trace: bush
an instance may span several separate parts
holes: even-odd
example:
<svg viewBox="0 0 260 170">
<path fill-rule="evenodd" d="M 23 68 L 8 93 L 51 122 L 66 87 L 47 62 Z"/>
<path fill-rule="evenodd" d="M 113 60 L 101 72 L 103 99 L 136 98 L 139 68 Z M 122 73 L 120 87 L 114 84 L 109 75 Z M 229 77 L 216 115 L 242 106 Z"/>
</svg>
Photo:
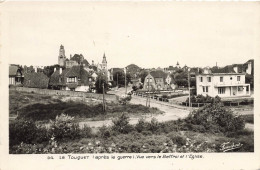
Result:
<svg viewBox="0 0 260 170">
<path fill-rule="evenodd" d="M 10 146 L 17 145 L 15 144 L 20 144 L 21 142 L 30 144 L 34 144 L 38 142 L 44 142 L 48 140 L 48 133 L 46 128 L 37 127 L 35 123 L 34 122 L 29 120 L 25 120 L 21 119 L 22 120 L 16 120 L 10 123 L 9 128 L 9 142 Z"/>
<path fill-rule="evenodd" d="M 89 138 L 93 136 L 92 129 L 88 126 L 84 124 L 83 128 L 81 129 L 80 130 L 80 136 L 85 138 L 88 137 L 89 137 Z"/>
<path fill-rule="evenodd" d="M 117 118 L 112 121 L 113 123 L 112 129 L 113 131 L 126 134 L 134 130 L 133 125 L 132 127 L 129 123 L 129 117 L 125 114 L 124 113 L 122 114 Z"/>
<path fill-rule="evenodd" d="M 223 104 L 220 102 L 213 102 L 212 104 L 204 106 L 203 108 L 193 111 L 185 120 L 186 125 L 185 126 L 189 128 L 189 130 L 197 131 L 201 132 L 205 131 L 210 132 L 231 132 L 238 131 L 244 129 L 245 124 L 243 118 L 240 116 L 235 116 L 231 110 L 225 108 Z M 193 126 L 196 125 L 198 126 Z M 199 127 L 202 126 L 204 127 Z"/>
<path fill-rule="evenodd" d="M 111 131 L 110 128 L 109 128 L 104 125 L 103 126 L 99 128 L 99 135 L 101 138 L 105 138 L 106 139 L 110 137 L 111 137 L 112 133 L 111 135 Z"/>
<path fill-rule="evenodd" d="M 148 123 L 143 119 L 145 118 L 140 118 L 142 119 L 139 119 L 137 124 L 135 126 L 136 131 L 140 133 L 141 132 L 146 131 L 147 132 L 149 124 L 150 123 Z"/>
<path fill-rule="evenodd" d="M 79 124 L 72 123 L 74 118 L 67 115 L 61 114 L 60 116 L 56 116 L 56 117 L 55 121 L 51 121 L 51 127 L 50 125 L 51 130 L 50 131 L 51 135 L 53 135 L 57 140 L 70 139 L 74 139 L 80 137 L 80 131 Z"/>
<path fill-rule="evenodd" d="M 173 133 L 170 133 L 166 136 L 169 137 L 175 145 L 176 143 L 177 145 L 178 146 L 182 146 L 186 144 L 186 140 L 185 137 L 182 136 L 175 132 L 171 132 Z"/>
</svg>

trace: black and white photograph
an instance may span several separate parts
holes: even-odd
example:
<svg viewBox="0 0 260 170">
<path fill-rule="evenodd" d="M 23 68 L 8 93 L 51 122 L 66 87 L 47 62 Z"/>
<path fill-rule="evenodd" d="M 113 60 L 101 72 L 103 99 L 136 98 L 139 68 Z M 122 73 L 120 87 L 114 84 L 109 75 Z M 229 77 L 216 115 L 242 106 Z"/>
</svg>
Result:
<svg viewBox="0 0 260 170">
<path fill-rule="evenodd" d="M 75 153 L 75 159 L 80 159 L 86 155 L 102 155 L 102 160 L 116 153 L 118 161 L 128 154 L 141 158 L 148 154 L 152 157 L 160 155 L 167 160 L 175 154 L 193 154 L 202 160 L 201 154 L 235 155 L 248 154 L 255 160 L 257 151 L 256 133 L 259 114 L 256 109 L 259 80 L 254 78 L 259 66 L 260 48 L 260 2 L 165 2 L 161 1 L 151 2 L 137 1 L 133 2 L 61 1 L 54 2 L 50 1 L 20 2 L 1 2 L 1 57 L 1 88 L 7 97 L 1 97 L 7 111 L 1 116 L 2 128 L 6 129 L 1 135 L 6 134 L 5 140 L 1 140 L 2 147 L 6 144 L 7 155 L 17 157 L 29 155 L 32 160 L 33 155 L 51 158 L 56 155 L 72 158 Z M 255 161 L 253 168 L 260 168 Z"/>
</svg>

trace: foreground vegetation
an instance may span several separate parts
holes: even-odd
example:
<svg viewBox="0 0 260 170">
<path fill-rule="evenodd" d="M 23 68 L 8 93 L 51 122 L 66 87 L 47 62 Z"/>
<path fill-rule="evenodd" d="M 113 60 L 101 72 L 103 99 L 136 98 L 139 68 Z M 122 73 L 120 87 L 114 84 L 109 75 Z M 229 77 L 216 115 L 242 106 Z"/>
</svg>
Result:
<svg viewBox="0 0 260 170">
<path fill-rule="evenodd" d="M 10 123 L 10 153 L 91 153 L 146 153 L 173 152 L 223 152 L 227 151 L 236 152 L 254 152 L 254 136 L 253 132 L 244 129 L 245 121 L 243 117 L 234 115 L 231 110 L 224 107 L 220 100 L 217 97 L 212 103 L 191 113 L 187 118 L 181 120 L 165 122 L 161 123 L 154 119 L 149 122 L 144 121 L 144 119 L 140 119 L 136 125 L 130 125 L 128 116 L 123 113 L 117 118 L 113 120 L 113 125 L 108 127 L 104 126 L 99 128 L 98 132 L 93 133 L 91 128 L 87 126 L 80 128 L 78 123 L 74 121 L 73 117 L 63 114 L 56 116 L 55 119 L 51 120 L 49 128 L 41 126 L 33 121 L 29 120 L 25 117 L 18 119 Z"/>
<path fill-rule="evenodd" d="M 106 112 L 103 111 L 101 102 L 86 102 L 88 103 L 80 102 L 68 101 L 66 102 L 62 101 L 62 96 L 59 96 L 59 99 L 50 97 L 51 96 L 12 91 L 10 94 L 9 105 L 10 111 L 10 115 L 18 115 L 17 119 L 21 119 L 37 121 L 45 122 L 50 120 L 54 120 L 56 117 L 62 113 L 73 117 L 77 120 L 86 118 L 99 119 L 103 119 L 113 117 L 117 117 L 120 113 L 125 113 L 132 116 L 134 115 L 139 116 L 143 114 L 159 114 L 164 113 L 156 108 L 149 108 L 142 105 L 129 104 L 123 103 L 124 104 L 112 103 L 107 103 L 106 108 Z"/>
</svg>

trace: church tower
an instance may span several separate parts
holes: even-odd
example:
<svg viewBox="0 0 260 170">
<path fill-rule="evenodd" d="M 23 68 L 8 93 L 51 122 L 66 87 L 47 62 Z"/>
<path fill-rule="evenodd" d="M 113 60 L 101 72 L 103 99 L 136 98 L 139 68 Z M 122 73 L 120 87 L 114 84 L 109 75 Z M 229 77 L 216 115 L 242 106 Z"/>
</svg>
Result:
<svg viewBox="0 0 260 170">
<path fill-rule="evenodd" d="M 64 46 L 62 45 L 61 45 L 59 50 L 58 63 L 60 66 L 65 66 L 65 61 L 66 59 Z"/>
<path fill-rule="evenodd" d="M 107 62 L 106 57 L 104 52 L 102 63 L 102 68 L 103 70 L 107 70 Z"/>
</svg>

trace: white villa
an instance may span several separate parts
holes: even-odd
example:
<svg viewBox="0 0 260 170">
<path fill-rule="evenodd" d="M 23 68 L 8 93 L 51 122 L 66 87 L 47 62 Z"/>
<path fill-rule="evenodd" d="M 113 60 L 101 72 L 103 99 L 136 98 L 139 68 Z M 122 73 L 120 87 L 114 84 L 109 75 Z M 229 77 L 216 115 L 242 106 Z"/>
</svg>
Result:
<svg viewBox="0 0 260 170">
<path fill-rule="evenodd" d="M 246 96 L 250 96 L 250 84 L 245 84 L 245 74 L 241 73 L 209 73 L 209 72 L 205 74 L 200 74 L 196 75 L 196 81 L 197 95 L 201 94 L 204 95 L 208 95 L 212 97 L 214 97 L 218 95 L 220 97 L 231 97 Z"/>
</svg>

